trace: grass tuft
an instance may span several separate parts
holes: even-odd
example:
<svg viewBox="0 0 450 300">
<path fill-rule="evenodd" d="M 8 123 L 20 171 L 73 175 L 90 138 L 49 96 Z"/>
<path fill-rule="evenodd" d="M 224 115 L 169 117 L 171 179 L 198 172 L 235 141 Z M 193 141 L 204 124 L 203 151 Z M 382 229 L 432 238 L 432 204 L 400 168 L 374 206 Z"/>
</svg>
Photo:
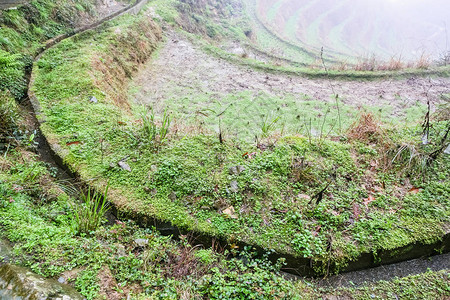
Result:
<svg viewBox="0 0 450 300">
<path fill-rule="evenodd" d="M 347 133 L 347 137 L 351 140 L 357 140 L 366 143 L 372 143 L 380 141 L 385 139 L 385 131 L 381 128 L 380 124 L 372 113 L 362 113 L 359 119 L 351 125 Z"/>
<path fill-rule="evenodd" d="M 110 207 L 107 201 L 108 184 L 103 193 L 98 193 L 93 191 L 89 188 L 87 192 L 81 194 L 81 203 L 76 204 L 72 207 L 73 211 L 72 218 L 72 227 L 75 233 L 80 234 L 89 234 L 97 229 L 101 223 L 104 216 Z"/>
</svg>

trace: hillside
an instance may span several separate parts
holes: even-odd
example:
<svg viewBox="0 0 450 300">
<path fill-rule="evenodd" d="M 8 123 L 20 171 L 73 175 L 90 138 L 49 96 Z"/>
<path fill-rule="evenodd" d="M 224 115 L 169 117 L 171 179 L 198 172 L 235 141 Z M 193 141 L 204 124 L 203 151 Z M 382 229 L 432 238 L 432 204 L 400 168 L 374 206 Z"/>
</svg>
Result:
<svg viewBox="0 0 450 300">
<path fill-rule="evenodd" d="M 1 76 L 9 80 L 1 86 L 2 96 L 0 187 L 0 237 L 13 243 L 14 251 L 4 256 L 40 274 L 70 283 L 87 298 L 186 299 L 312 299 L 336 296 L 355 298 L 392 295 L 433 299 L 449 296 L 448 264 L 443 263 L 427 272 L 401 271 L 404 278 L 362 285 L 356 289 L 297 278 L 289 282 L 282 274 L 320 277 L 446 253 L 449 249 L 450 153 L 450 83 L 448 66 L 383 70 L 334 68 L 342 56 L 322 54 L 280 37 L 258 19 L 265 15 L 252 2 L 224 1 L 157 0 L 107 4 L 88 0 L 82 4 L 64 0 L 58 6 L 42 0 L 0 13 L 1 31 L 8 33 L 0 39 Z M 103 216 L 104 204 L 112 209 Z M 26 12 L 36 11 L 34 20 Z M 273 11 L 264 17 L 278 17 Z M 407 284 L 408 292 L 399 288 Z M 281 52 L 269 50 L 276 46 Z"/>
<path fill-rule="evenodd" d="M 424 56 L 431 60 L 439 60 L 448 50 L 447 37 L 445 21 L 448 17 L 446 13 L 450 8 L 448 1 L 437 0 L 425 2 L 421 1 L 354 1 L 344 1 L 338 2 L 326 0 L 309 1 L 257 0 L 255 4 L 259 20 L 285 39 L 311 49 L 319 50 L 323 47 L 329 52 L 351 59 L 369 57 L 373 55 L 382 60 L 388 60 L 392 58 L 400 58 L 406 62 L 417 60 Z"/>
</svg>

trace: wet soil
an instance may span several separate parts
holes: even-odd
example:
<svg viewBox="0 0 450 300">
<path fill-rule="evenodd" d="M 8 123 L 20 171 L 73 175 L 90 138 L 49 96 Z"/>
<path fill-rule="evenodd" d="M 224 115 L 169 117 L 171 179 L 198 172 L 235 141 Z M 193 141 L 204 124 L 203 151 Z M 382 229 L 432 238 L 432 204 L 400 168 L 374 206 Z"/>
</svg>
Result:
<svg viewBox="0 0 450 300">
<path fill-rule="evenodd" d="M 256 94 L 262 92 L 282 98 L 293 94 L 300 101 L 304 101 L 305 96 L 320 101 L 333 102 L 332 94 L 336 93 L 344 104 L 358 108 L 368 106 L 374 106 L 379 107 L 392 106 L 391 115 L 396 116 L 402 116 L 407 109 L 420 103 L 425 104 L 430 99 L 432 106 L 444 101 L 442 95 L 450 93 L 450 78 L 428 78 L 414 77 L 406 79 L 382 79 L 374 81 L 366 81 L 358 80 L 350 81 L 319 79 L 312 79 L 300 76 L 279 74 L 269 74 L 223 60 L 204 53 L 201 49 L 181 34 L 170 30 L 167 34 L 167 41 L 160 50 L 158 56 L 147 64 L 135 78 L 133 84 L 138 90 L 134 97 L 136 102 L 149 104 L 158 110 L 162 110 L 165 100 L 181 98 L 187 95 L 207 95 L 218 98 L 228 94 L 233 94 L 245 91 L 250 91 Z"/>
</svg>

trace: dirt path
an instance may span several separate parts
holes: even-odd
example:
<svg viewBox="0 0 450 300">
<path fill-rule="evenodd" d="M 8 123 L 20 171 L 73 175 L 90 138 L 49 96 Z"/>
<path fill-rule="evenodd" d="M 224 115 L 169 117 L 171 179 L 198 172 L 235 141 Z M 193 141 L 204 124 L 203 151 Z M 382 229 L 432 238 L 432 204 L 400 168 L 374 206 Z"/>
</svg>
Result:
<svg viewBox="0 0 450 300">
<path fill-rule="evenodd" d="M 124 2 L 112 0 L 100 0 L 97 2 L 101 4 L 97 7 L 99 18 L 100 19 L 109 15 L 127 6 L 128 4 Z"/>
<path fill-rule="evenodd" d="M 227 61 L 216 58 L 206 54 L 181 35 L 170 31 L 167 36 L 167 42 L 160 51 L 159 56 L 149 63 L 134 80 L 134 86 L 139 87 L 134 99 L 139 103 L 149 103 L 157 109 L 162 109 L 165 100 L 182 98 L 188 95 L 207 95 L 219 98 L 227 94 L 234 94 L 245 91 L 256 93 L 264 92 L 272 96 L 281 97 L 292 95 L 299 101 L 304 101 L 305 97 L 321 101 L 335 101 L 330 97 L 333 93 L 328 80 L 324 79 L 310 79 L 299 76 L 268 74 L 246 67 L 235 65 Z M 428 96 L 431 100 L 433 105 L 444 101 L 440 95 L 450 93 L 450 78 L 411 78 L 402 80 L 356 81 L 330 81 L 343 103 L 356 108 L 366 106 L 392 106 L 391 115 L 402 115 L 406 109 L 419 103 L 425 104 Z"/>
<path fill-rule="evenodd" d="M 82 14 L 76 23 L 76 27 L 82 27 L 96 22 L 102 19 L 107 16 L 112 14 L 128 6 L 128 4 L 119 0 L 97 0 L 96 7 L 96 12 L 97 12 L 95 16 L 90 16 L 86 13 Z"/>
</svg>

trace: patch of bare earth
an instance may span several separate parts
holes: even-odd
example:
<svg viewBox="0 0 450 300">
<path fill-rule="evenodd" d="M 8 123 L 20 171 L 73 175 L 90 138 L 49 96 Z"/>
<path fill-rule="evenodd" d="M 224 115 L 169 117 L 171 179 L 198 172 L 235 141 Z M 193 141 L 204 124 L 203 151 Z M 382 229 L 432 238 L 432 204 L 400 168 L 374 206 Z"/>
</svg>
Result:
<svg viewBox="0 0 450 300">
<path fill-rule="evenodd" d="M 110 270 L 107 266 L 104 266 L 100 271 L 98 275 L 100 286 L 100 290 L 99 294 L 106 299 L 114 300 L 118 300 L 123 299 L 123 295 L 117 291 L 118 286 L 116 281 Z"/>
<path fill-rule="evenodd" d="M 79 18 L 77 22 L 77 26 L 79 27 L 91 24 L 103 18 L 120 10 L 124 8 L 129 4 L 126 3 L 121 1 L 109 0 L 97 0 L 95 4 L 97 14 L 93 17 L 86 13 Z"/>
<path fill-rule="evenodd" d="M 149 104 L 159 110 L 164 108 L 164 101 L 197 94 L 208 95 L 220 99 L 221 95 L 250 91 L 256 94 L 261 92 L 280 97 L 294 95 L 298 101 L 304 101 L 304 94 L 315 100 L 333 102 L 331 84 L 343 103 L 357 108 L 365 106 L 392 106 L 392 116 L 403 115 L 406 109 L 419 103 L 426 103 L 429 98 L 434 105 L 443 101 L 441 95 L 450 93 L 450 78 L 425 78 L 393 79 L 383 79 L 375 81 L 367 81 L 357 80 L 351 81 L 319 79 L 311 79 L 299 76 L 279 74 L 270 74 L 255 70 L 248 67 L 233 64 L 225 60 L 208 55 L 180 34 L 173 32 L 167 32 L 167 41 L 160 51 L 158 57 L 148 63 L 134 79 L 134 85 L 140 88 L 135 97 L 136 102 Z"/>
<path fill-rule="evenodd" d="M 115 300 L 126 299 L 130 299 L 130 295 L 134 294 L 134 295 L 142 293 L 143 291 L 142 287 L 137 284 L 133 284 L 122 287 L 119 286 L 114 276 L 108 266 L 104 266 L 98 273 L 98 280 L 100 287 L 99 295 L 101 299 Z"/>
</svg>

